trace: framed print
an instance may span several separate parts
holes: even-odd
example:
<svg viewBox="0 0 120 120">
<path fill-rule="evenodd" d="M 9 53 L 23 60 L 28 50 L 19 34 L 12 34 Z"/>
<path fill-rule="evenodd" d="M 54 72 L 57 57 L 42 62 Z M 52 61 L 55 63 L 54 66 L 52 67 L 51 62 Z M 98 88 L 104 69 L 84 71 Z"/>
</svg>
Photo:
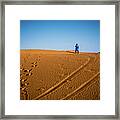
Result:
<svg viewBox="0 0 120 120">
<path fill-rule="evenodd" d="M 1 66 L 1 118 L 4 119 L 75 119 L 119 119 L 119 8 L 120 6 L 118 1 L 83 1 L 79 0 L 77 1 L 8 1 L 2 1 L 1 4 Z"/>
</svg>

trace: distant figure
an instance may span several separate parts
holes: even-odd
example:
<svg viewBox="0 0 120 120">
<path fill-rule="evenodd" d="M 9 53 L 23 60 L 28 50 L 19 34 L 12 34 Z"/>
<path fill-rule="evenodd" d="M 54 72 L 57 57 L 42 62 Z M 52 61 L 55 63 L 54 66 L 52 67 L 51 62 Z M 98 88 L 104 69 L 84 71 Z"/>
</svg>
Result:
<svg viewBox="0 0 120 120">
<path fill-rule="evenodd" d="M 75 53 L 79 53 L 79 47 L 77 43 L 75 46 Z"/>
</svg>

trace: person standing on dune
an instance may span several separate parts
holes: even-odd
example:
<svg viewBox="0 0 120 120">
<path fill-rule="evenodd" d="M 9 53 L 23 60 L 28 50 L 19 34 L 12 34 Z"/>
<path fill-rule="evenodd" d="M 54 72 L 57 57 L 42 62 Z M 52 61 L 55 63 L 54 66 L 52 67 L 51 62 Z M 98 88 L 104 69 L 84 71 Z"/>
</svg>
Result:
<svg viewBox="0 0 120 120">
<path fill-rule="evenodd" d="M 75 53 L 79 53 L 79 45 L 77 43 L 75 46 Z"/>
</svg>

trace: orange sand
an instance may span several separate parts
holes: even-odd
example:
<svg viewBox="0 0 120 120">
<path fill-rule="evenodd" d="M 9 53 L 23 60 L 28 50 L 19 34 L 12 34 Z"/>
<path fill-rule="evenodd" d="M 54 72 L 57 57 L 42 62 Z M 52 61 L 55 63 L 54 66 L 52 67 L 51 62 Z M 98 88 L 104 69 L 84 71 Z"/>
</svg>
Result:
<svg viewBox="0 0 120 120">
<path fill-rule="evenodd" d="M 84 53 L 76 54 L 72 51 L 64 51 L 44 50 L 21 50 L 20 59 L 20 99 L 23 100 L 99 100 L 100 98 L 100 53 Z"/>
</svg>

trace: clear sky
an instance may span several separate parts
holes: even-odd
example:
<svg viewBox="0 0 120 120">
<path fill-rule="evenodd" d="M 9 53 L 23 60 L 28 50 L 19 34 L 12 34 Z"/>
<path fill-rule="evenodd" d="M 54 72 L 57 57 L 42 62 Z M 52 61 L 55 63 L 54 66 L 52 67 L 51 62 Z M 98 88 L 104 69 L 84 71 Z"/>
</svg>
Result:
<svg viewBox="0 0 120 120">
<path fill-rule="evenodd" d="M 100 21 L 98 20 L 21 20 L 20 23 L 20 49 L 39 49 L 58 50 L 74 50 L 74 47 L 77 42 L 80 48 L 80 51 L 85 52 L 96 52 L 100 51 Z"/>
</svg>

